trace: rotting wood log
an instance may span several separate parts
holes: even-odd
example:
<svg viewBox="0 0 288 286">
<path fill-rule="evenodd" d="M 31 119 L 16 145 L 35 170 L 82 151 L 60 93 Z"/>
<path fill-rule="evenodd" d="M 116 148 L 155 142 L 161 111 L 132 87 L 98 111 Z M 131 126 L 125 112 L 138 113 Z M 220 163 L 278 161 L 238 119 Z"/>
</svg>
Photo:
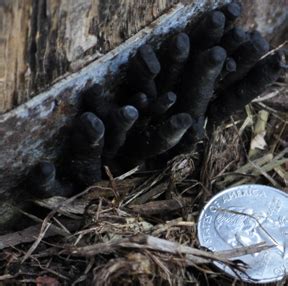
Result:
<svg viewBox="0 0 288 286">
<path fill-rule="evenodd" d="M 135 50 L 145 43 L 153 41 L 155 45 L 162 40 L 165 35 L 181 30 L 188 24 L 190 20 L 198 15 L 202 11 L 208 7 L 214 8 L 209 5 L 209 1 L 205 1 L 200 5 L 187 5 L 179 4 L 164 15 L 119 46 L 99 59 L 91 63 L 79 71 L 65 78 L 53 85 L 47 90 L 25 103 L 7 113 L 0 115 L 0 135 L 2 140 L 0 142 L 0 178 L 1 186 L 0 193 L 7 193 L 7 190 L 17 186 L 30 167 L 41 159 L 54 160 L 60 152 L 67 128 L 78 110 L 79 95 L 86 86 L 94 83 L 109 84 L 118 77 L 122 66 L 126 63 Z M 215 6 L 230 1 L 224 0 L 214 1 Z"/>
<path fill-rule="evenodd" d="M 81 52 L 77 52 L 77 46 L 71 44 L 70 51 L 73 55 L 70 59 L 69 66 L 62 65 L 61 56 L 58 60 L 58 53 L 69 57 L 69 50 L 65 50 L 55 39 L 56 30 L 61 34 L 61 25 L 51 21 L 52 14 L 61 18 L 61 13 L 57 14 L 58 5 L 49 0 L 50 11 L 46 0 L 38 1 L 37 7 L 28 8 L 30 2 L 36 5 L 34 1 L 27 0 L 24 5 L 28 10 L 17 18 L 11 16 L 13 26 L 18 27 L 19 33 L 19 39 L 23 38 L 22 32 L 26 28 L 18 21 L 23 21 L 36 9 L 38 17 L 36 23 L 36 34 L 41 38 L 37 38 L 38 44 L 45 47 L 47 54 L 42 50 L 37 50 L 38 55 L 34 57 L 34 64 L 39 70 L 33 75 L 31 68 L 20 72 L 13 71 L 18 76 L 13 78 L 18 86 L 11 89 L 13 96 L 7 95 L 12 103 L 6 110 L 30 98 L 48 85 L 50 88 L 28 102 L 5 114 L 0 115 L 0 135 L 2 140 L 0 144 L 0 180 L 1 188 L 0 193 L 4 193 L 11 188 L 17 186 L 19 182 L 30 166 L 35 164 L 40 159 L 53 160 L 60 151 L 65 137 L 66 129 L 72 118 L 77 112 L 79 94 L 87 84 L 109 82 L 118 76 L 122 66 L 140 45 L 152 41 L 155 45 L 167 34 L 184 28 L 191 18 L 196 19 L 200 12 L 206 9 L 214 7 L 230 0 L 208 1 L 203 1 L 190 5 L 178 4 L 161 17 L 120 46 L 98 59 L 99 53 L 104 53 L 119 44 L 123 39 L 113 40 L 113 44 L 105 46 L 106 42 L 102 43 L 105 47 L 101 51 L 96 48 L 101 47 L 101 41 L 95 46 L 88 46 Z M 55 56 L 55 66 L 49 76 L 42 81 L 41 76 L 49 71 L 41 69 L 49 67 L 49 53 Z M 72 41 L 80 39 L 80 45 L 85 45 L 87 39 L 82 29 Z M 71 7 L 79 5 L 76 9 L 79 13 L 79 18 L 84 17 L 80 8 L 85 9 L 79 2 L 69 2 Z M 23 52 L 17 48 L 18 60 L 17 68 L 25 65 L 21 56 Z M 18 14 L 9 8 L 11 4 L 9 1 L 2 1 L 3 4 L 14 16 Z M 26 98 L 18 97 L 23 90 L 28 90 Z M 43 15 L 51 19 L 43 24 L 40 20 Z M 51 51 L 43 42 L 52 40 Z M 127 34 L 127 38 L 139 30 L 142 26 Z M 16 8 L 21 9 L 21 1 L 15 1 Z M 36 87 L 31 86 L 32 78 L 40 86 Z M 173 1 L 165 1 L 165 8 L 169 7 Z M 10 68 L 14 65 L 15 57 L 9 62 Z M 2 56 L 2 62 L 5 67 L 7 59 Z M 76 27 L 82 27 L 83 18 L 80 24 L 76 21 Z M 67 76 L 54 85 L 51 85 L 63 76 Z M 285 1 L 279 0 L 278 5 L 283 6 Z M 21 83 L 23 76 L 25 80 L 24 89 Z M 279 21 L 277 21 L 273 28 L 279 27 Z M 147 21 L 143 25 L 149 23 L 153 17 L 148 20 L 143 16 Z M 77 31 L 72 29 L 72 23 L 70 35 Z M 12 44 L 5 46 L 5 52 L 9 48 Z M 110 36 L 109 31 L 110 27 L 104 37 Z M 38 30 L 42 32 L 42 39 L 37 32 Z M 106 7 L 108 16 L 112 12 Z M 1 82 L 10 83 L 5 79 Z M 157 12 L 155 18 L 162 12 Z M 78 71 L 68 76 L 72 71 Z M 47 40 L 43 35 L 48 34 Z M 86 66 L 91 60 L 95 61 Z M 99 1 L 94 0 L 93 5 Z M 108 21 L 104 16 L 103 21 Z M 36 44 L 31 42 L 32 47 Z M 4 25 L 1 32 L 5 30 Z M 20 94 L 15 93 L 16 89 Z M 151 5 L 146 9 L 151 9 Z M 43 27 L 51 30 L 47 31 Z M 18 45 L 14 41 L 14 46 Z"/>
</svg>

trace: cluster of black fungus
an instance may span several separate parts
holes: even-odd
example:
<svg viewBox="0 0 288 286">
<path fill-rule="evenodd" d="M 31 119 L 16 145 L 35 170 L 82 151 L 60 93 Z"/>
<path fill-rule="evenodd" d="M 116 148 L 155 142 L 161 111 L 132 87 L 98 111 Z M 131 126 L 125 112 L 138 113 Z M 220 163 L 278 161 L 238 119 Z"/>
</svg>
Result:
<svg viewBox="0 0 288 286">
<path fill-rule="evenodd" d="M 83 113 L 76 118 L 69 140 L 69 151 L 66 157 L 65 167 L 71 183 L 63 183 L 56 180 L 54 164 L 47 162 L 41 162 L 31 170 L 28 180 L 29 190 L 42 197 L 57 195 L 68 196 L 102 179 L 104 174 L 103 166 L 108 166 L 113 175 L 118 175 L 137 165 L 163 156 L 167 158 L 180 152 L 188 152 L 195 143 L 205 135 L 204 124 L 207 117 L 209 127 L 217 125 L 232 114 L 241 109 L 279 77 L 283 69 L 282 62 L 282 54 L 279 50 L 267 55 L 270 46 L 258 31 L 246 31 L 234 25 L 235 20 L 241 15 L 241 6 L 237 3 L 231 3 L 208 13 L 189 31 L 178 33 L 164 42 L 157 52 L 149 45 L 142 45 L 129 63 L 126 80 L 120 94 L 111 95 L 104 91 L 101 85 L 95 84 L 82 94 Z"/>
</svg>

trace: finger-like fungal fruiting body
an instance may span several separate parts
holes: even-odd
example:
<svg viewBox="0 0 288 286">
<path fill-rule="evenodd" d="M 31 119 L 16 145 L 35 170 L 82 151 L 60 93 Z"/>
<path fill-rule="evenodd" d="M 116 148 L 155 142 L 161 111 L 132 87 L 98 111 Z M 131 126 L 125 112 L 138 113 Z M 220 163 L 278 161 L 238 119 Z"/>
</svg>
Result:
<svg viewBox="0 0 288 286">
<path fill-rule="evenodd" d="M 42 161 L 35 165 L 31 170 L 28 176 L 27 181 L 27 188 L 30 193 L 34 196 L 38 198 L 47 198 L 53 196 L 69 196 L 73 193 L 71 188 L 67 185 L 66 186 L 60 183 L 56 178 L 56 170 L 55 165 L 50 162 L 46 161 Z"/>
<path fill-rule="evenodd" d="M 191 70 L 187 70 L 184 76 L 183 82 L 182 82 L 178 97 L 177 104 L 178 109 L 187 112 L 197 121 L 199 117 L 203 116 L 206 112 L 207 106 L 213 94 L 215 82 L 221 71 L 226 57 L 226 52 L 221 46 L 216 46 L 212 48 L 207 50 L 206 50 L 199 55 L 193 64 Z"/>
<path fill-rule="evenodd" d="M 248 41 L 244 42 L 232 55 L 237 64 L 237 71 L 228 75 L 225 80 L 223 84 L 222 88 L 226 88 L 244 77 L 249 70 L 255 65 L 264 54 L 268 52 L 269 48 L 269 44 L 261 35 L 258 31 L 254 31 L 249 33 L 249 37 Z"/>
<path fill-rule="evenodd" d="M 142 45 L 138 50 L 136 54 L 132 59 L 129 65 L 128 72 L 127 76 L 129 85 L 132 91 L 137 92 L 142 92 L 146 94 L 148 98 L 154 101 L 157 95 L 157 90 L 156 85 L 154 79 L 160 71 L 160 64 L 156 55 L 153 49 L 150 45 Z"/>
<path fill-rule="evenodd" d="M 75 182 L 81 186 L 89 186 L 102 179 L 101 172 L 102 166 L 102 162 L 101 158 L 104 144 L 104 138 L 105 128 L 103 122 L 94 114 L 90 112 L 85 112 L 77 119 L 73 129 L 72 134 L 70 140 L 71 151 L 70 158 L 70 167 L 71 177 Z"/>
<path fill-rule="evenodd" d="M 237 111 L 242 109 L 247 104 L 252 100 L 263 92 L 267 87 L 278 79 L 281 74 L 283 70 L 282 63 L 282 51 L 278 51 L 273 54 L 267 56 L 258 62 L 243 79 L 238 82 L 226 90 L 220 95 L 210 104 L 208 112 L 208 116 L 210 124 L 216 124 L 225 119 Z"/>
<path fill-rule="evenodd" d="M 234 23 L 236 19 L 240 17 L 242 10 L 240 3 L 233 2 L 228 4 L 227 4 L 222 7 L 221 10 L 225 16 L 226 19 L 225 24 L 225 29 L 228 30 L 231 28 Z"/>
<path fill-rule="evenodd" d="M 142 78 L 143 77 L 149 79 L 154 79 L 160 71 L 160 64 L 154 50 L 151 45 L 146 44 L 140 47 L 137 52 L 135 57 L 133 58 L 131 63 L 131 67 L 134 71 L 135 68 L 135 72 L 140 73 Z"/>
<path fill-rule="evenodd" d="M 139 92 L 131 96 L 128 100 L 128 104 L 134 106 L 137 110 L 141 112 L 145 112 L 148 108 L 150 103 L 148 98 L 146 94 L 141 92 Z"/>
<path fill-rule="evenodd" d="M 182 137 L 192 124 L 192 120 L 190 115 L 186 113 L 180 113 L 172 116 L 168 119 L 154 126 L 149 126 L 149 128 L 143 132 L 142 132 L 135 138 L 128 138 L 131 140 L 127 142 L 127 149 L 125 149 L 126 155 L 130 156 L 138 161 L 141 161 L 163 153 L 167 151 L 176 145 L 180 141 Z"/>
<path fill-rule="evenodd" d="M 136 120 L 138 119 L 139 115 L 138 111 L 135 107 L 127 105 L 121 108 L 114 110 L 109 117 L 107 124 L 106 132 L 105 137 L 105 144 L 103 154 L 104 158 L 109 160 L 114 158 L 118 151 L 120 147 L 124 144 L 126 139 L 127 133 L 132 127 Z"/>
<path fill-rule="evenodd" d="M 242 44 L 248 40 L 248 38 L 247 34 L 243 29 L 239 27 L 236 27 L 232 29 L 225 33 L 220 42 L 220 46 L 222 46 L 226 51 L 228 55 L 230 55 L 234 53 L 240 46 Z"/>
<path fill-rule="evenodd" d="M 175 93 L 173 92 L 167 92 L 157 98 L 155 102 L 151 104 L 149 111 L 150 111 L 151 115 L 155 116 L 163 114 L 168 111 L 169 108 L 175 104 L 177 97 Z"/>
<path fill-rule="evenodd" d="M 224 63 L 223 68 L 220 74 L 220 79 L 223 80 L 224 80 L 224 79 L 227 75 L 236 71 L 237 69 L 237 65 L 236 61 L 232 58 L 231 57 L 227 57 Z"/>
<path fill-rule="evenodd" d="M 108 98 L 105 94 L 102 85 L 98 84 L 94 84 L 83 92 L 83 94 L 81 98 L 83 103 L 83 106 L 86 111 L 88 111 L 92 112 L 101 118 L 105 118 L 109 112 L 111 108 L 111 104 Z"/>
<path fill-rule="evenodd" d="M 204 49 L 210 48 L 218 43 L 223 35 L 224 31 L 225 23 L 225 17 L 223 13 L 219 11 L 212 11 L 205 16 L 190 33 L 190 43 L 191 49 L 203 50 Z"/>
<path fill-rule="evenodd" d="M 205 138 L 205 134 L 204 123 L 205 119 L 203 115 L 196 120 L 192 118 L 192 122 L 191 126 L 183 136 L 177 145 L 169 151 L 167 156 L 167 160 L 171 159 L 177 155 L 183 153 L 187 153 L 191 152 L 194 148 L 195 144 L 199 142 Z"/>
<path fill-rule="evenodd" d="M 165 43 L 160 52 L 161 66 L 161 72 L 156 79 L 157 87 L 160 94 L 165 92 L 172 91 L 178 81 L 181 73 L 185 64 L 188 59 L 190 51 L 190 43 L 189 36 L 184 32 L 178 34 L 168 41 L 168 43 Z"/>
</svg>

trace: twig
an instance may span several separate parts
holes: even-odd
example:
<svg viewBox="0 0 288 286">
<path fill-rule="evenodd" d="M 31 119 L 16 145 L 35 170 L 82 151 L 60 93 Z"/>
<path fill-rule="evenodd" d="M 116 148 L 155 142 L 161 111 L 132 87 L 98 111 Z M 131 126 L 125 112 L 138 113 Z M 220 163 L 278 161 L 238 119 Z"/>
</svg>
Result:
<svg viewBox="0 0 288 286">
<path fill-rule="evenodd" d="M 155 186 L 150 190 L 149 191 L 144 193 L 133 200 L 133 204 L 143 204 L 150 200 L 151 198 L 155 199 L 165 192 L 166 192 L 169 184 L 169 182 L 164 182 Z"/>
<path fill-rule="evenodd" d="M 3 235 L 0 236 L 0 249 L 3 249 L 8 247 L 12 247 L 22 243 L 26 243 L 33 242 L 39 233 L 39 232 L 41 228 L 41 224 L 31 226 L 23 230 Z M 74 231 L 79 228 L 79 222 L 75 221 L 77 222 L 70 220 L 72 221 L 65 221 L 65 225 L 68 230 L 69 228 L 69 231 Z M 45 237 L 49 237 L 61 234 L 57 231 L 54 229 L 50 227 L 50 229 L 46 232 Z M 64 236 L 68 236 L 66 232 Z"/>
<path fill-rule="evenodd" d="M 37 238 L 27 252 L 22 260 L 22 262 L 23 264 L 26 260 L 34 251 L 38 246 L 42 239 L 43 239 L 51 224 L 52 223 L 47 222 L 45 225 L 44 229 L 42 224 L 41 229 L 41 230 Z"/>
<path fill-rule="evenodd" d="M 137 205 L 132 205 L 128 207 L 134 212 L 144 215 L 154 215 L 163 213 L 164 214 L 169 212 L 178 210 L 190 205 L 192 205 L 193 199 L 191 198 L 182 198 L 177 200 L 175 199 L 164 200 L 158 201 L 152 201 L 145 204 Z"/>
<path fill-rule="evenodd" d="M 262 243 L 248 247 L 238 248 L 237 250 L 233 249 L 224 253 L 222 252 L 216 253 L 208 252 L 187 246 L 174 242 L 152 236 L 139 235 L 126 239 L 121 239 L 113 242 L 96 244 L 82 247 L 66 249 L 66 252 L 72 255 L 79 256 L 86 256 L 90 257 L 99 254 L 106 254 L 114 252 L 123 248 L 146 249 L 173 254 L 177 256 L 181 254 L 186 256 L 186 261 L 187 265 L 196 264 L 210 263 L 214 261 L 219 261 L 233 266 L 233 262 L 227 259 L 230 258 L 260 252 L 272 247 Z"/>
<path fill-rule="evenodd" d="M 232 210 L 221 208 L 219 208 L 215 209 L 224 212 L 230 213 L 242 216 L 246 216 L 250 218 L 255 221 L 262 230 L 262 231 L 266 233 L 266 235 L 276 244 L 274 245 L 279 245 L 278 241 L 274 238 L 273 237 L 262 225 L 257 218 L 250 214 L 245 213 L 234 210 Z"/>
</svg>

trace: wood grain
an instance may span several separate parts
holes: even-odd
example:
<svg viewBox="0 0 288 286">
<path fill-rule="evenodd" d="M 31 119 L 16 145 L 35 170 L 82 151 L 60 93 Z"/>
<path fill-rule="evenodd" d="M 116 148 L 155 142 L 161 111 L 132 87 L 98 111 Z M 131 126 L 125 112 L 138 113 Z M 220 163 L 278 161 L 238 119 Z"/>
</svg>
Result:
<svg viewBox="0 0 288 286">
<path fill-rule="evenodd" d="M 0 7 L 0 113 L 5 112 L 25 102 L 66 74 L 77 71 L 83 66 L 99 57 L 133 35 L 158 17 L 175 3 L 180 1 L 170 0 L 161 0 L 157 1 L 149 0 L 138 1 L 134 0 L 16 0 L 0 0 Z"/>
</svg>

